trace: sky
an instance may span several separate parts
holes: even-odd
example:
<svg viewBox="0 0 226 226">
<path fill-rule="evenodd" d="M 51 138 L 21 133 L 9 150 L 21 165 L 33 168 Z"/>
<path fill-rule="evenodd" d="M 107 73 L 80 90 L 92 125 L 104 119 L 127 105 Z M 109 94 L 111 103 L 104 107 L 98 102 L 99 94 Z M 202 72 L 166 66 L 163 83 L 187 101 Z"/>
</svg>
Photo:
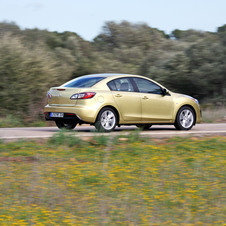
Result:
<svg viewBox="0 0 226 226">
<path fill-rule="evenodd" d="M 83 38 L 90 41 L 102 32 L 102 28 L 107 21 L 114 21 L 118 23 L 124 20 L 134 23 L 146 23 L 148 26 L 162 30 L 169 35 L 174 29 L 186 30 L 191 29 L 216 32 L 218 27 L 226 24 L 226 0 L 0 0 L 0 22 L 14 22 L 22 29 L 31 29 L 35 28 L 61 32 L 68 31 L 75 32 Z"/>
</svg>

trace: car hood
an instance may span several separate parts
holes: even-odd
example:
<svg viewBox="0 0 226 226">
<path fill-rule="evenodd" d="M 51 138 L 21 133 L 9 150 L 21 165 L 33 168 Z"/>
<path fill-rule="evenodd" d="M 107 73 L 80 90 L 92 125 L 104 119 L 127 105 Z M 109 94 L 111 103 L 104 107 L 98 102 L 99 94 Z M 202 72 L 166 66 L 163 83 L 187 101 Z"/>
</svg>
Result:
<svg viewBox="0 0 226 226">
<path fill-rule="evenodd" d="M 197 103 L 198 105 L 199 103 L 199 101 L 193 97 L 185 94 L 176 93 L 170 92 L 171 95 L 175 98 L 186 98 L 191 99 Z"/>
<path fill-rule="evenodd" d="M 178 93 L 170 92 L 171 95 L 178 98 L 182 98 L 186 97 L 189 98 L 193 98 L 191 96 L 183 94 Z"/>
</svg>

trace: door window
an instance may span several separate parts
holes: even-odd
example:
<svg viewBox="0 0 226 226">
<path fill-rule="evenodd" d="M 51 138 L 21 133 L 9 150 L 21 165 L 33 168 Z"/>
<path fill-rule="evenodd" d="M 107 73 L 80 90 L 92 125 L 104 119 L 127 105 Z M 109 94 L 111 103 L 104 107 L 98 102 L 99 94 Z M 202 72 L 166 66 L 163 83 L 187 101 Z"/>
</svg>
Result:
<svg viewBox="0 0 226 226">
<path fill-rule="evenodd" d="M 111 91 L 117 91 L 130 92 L 134 92 L 134 89 L 132 84 L 129 78 L 118 78 L 120 79 L 111 80 L 113 81 L 108 82 L 108 87 L 109 87 Z"/>
<path fill-rule="evenodd" d="M 133 78 L 133 79 L 136 84 L 139 91 L 139 92 L 144 93 L 158 94 L 162 94 L 162 90 L 161 87 L 154 83 L 148 80 L 140 78 Z"/>
</svg>

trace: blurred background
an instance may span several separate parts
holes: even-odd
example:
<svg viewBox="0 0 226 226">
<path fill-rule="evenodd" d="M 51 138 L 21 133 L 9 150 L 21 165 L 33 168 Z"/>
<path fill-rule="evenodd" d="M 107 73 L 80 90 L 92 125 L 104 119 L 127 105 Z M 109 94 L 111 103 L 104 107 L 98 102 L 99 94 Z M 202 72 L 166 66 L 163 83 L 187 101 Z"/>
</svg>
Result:
<svg viewBox="0 0 226 226">
<path fill-rule="evenodd" d="M 43 108 L 46 103 L 46 93 L 50 87 L 58 86 L 71 79 L 85 74 L 110 72 L 139 74 L 152 78 L 174 92 L 178 92 L 193 96 L 199 100 L 203 109 L 204 121 L 208 122 L 225 120 L 226 110 L 226 20 L 212 31 L 200 30 L 191 28 L 187 29 L 181 25 L 183 19 L 189 20 L 188 15 L 196 29 L 196 25 L 191 12 L 183 17 L 176 19 L 181 23 L 174 23 L 175 29 L 170 32 L 159 23 L 159 28 L 152 27 L 149 21 L 141 17 L 142 23 L 137 17 L 131 18 L 135 4 L 131 2 L 131 13 L 129 5 L 125 6 L 115 5 L 118 1 L 114 5 L 106 6 L 110 16 L 106 16 L 107 12 L 103 10 L 102 27 L 92 39 L 87 33 L 86 40 L 75 31 L 66 31 L 69 27 L 65 21 L 65 30 L 63 25 L 57 31 L 53 31 L 48 21 L 48 15 L 54 25 L 54 22 L 49 10 L 46 17 L 34 13 L 34 17 L 40 18 L 40 26 L 23 23 L 19 18 L 23 18 L 23 11 L 17 12 L 15 8 L 12 12 L 16 17 L 11 17 L 1 13 L 2 22 L 0 22 L 0 101 L 1 105 L 0 118 L 0 127 L 23 125 L 45 125 L 43 118 Z M 95 6 L 87 6 L 89 20 L 101 17 L 95 10 Z M 30 15 L 32 20 L 32 10 L 38 10 L 43 6 L 36 4 L 26 8 L 25 17 Z M 86 30 L 92 29 L 92 25 L 86 27 L 78 20 L 71 21 L 71 23 L 77 24 L 81 23 L 81 27 Z M 180 15 L 188 11 L 190 5 L 186 4 L 187 8 L 183 8 L 183 4 L 178 5 L 181 7 Z M 158 11 L 159 20 L 163 22 L 166 17 Z M 144 4 L 140 10 L 142 16 L 142 8 L 146 17 L 148 14 Z M 66 12 L 57 16 L 62 17 L 62 24 L 65 19 Z M 70 8 L 70 1 L 66 1 L 64 7 Z M 74 5 L 75 9 L 79 8 L 79 2 L 75 1 L 78 5 Z M 46 20 L 47 29 L 42 29 Z M 52 5 L 54 11 L 59 4 Z M 120 10 L 120 17 L 117 11 L 118 6 Z M 127 11 L 123 17 L 123 9 Z M 23 25 L 17 25 L 17 20 Z M 193 4 L 194 12 L 197 7 Z M 150 13 L 155 9 L 150 8 Z M 212 15 L 210 10 L 208 17 Z M 59 18 L 55 23 L 59 23 Z M 16 18 L 17 14 L 21 16 Z M 124 20 L 123 18 L 132 20 Z M 200 14 L 203 23 L 203 18 Z"/>
</svg>

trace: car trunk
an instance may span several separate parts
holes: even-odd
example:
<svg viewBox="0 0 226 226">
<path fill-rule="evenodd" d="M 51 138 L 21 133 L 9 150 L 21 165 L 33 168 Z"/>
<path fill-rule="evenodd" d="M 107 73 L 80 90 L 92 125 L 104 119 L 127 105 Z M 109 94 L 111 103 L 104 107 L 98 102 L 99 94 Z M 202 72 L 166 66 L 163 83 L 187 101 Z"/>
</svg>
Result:
<svg viewBox="0 0 226 226">
<path fill-rule="evenodd" d="M 49 92 L 50 96 L 48 97 L 48 101 L 49 105 L 53 105 L 68 106 L 75 106 L 77 102 L 77 100 L 71 100 L 70 97 L 74 94 L 79 93 L 81 89 L 80 88 L 76 88 L 58 87 L 52 87 Z"/>
</svg>

